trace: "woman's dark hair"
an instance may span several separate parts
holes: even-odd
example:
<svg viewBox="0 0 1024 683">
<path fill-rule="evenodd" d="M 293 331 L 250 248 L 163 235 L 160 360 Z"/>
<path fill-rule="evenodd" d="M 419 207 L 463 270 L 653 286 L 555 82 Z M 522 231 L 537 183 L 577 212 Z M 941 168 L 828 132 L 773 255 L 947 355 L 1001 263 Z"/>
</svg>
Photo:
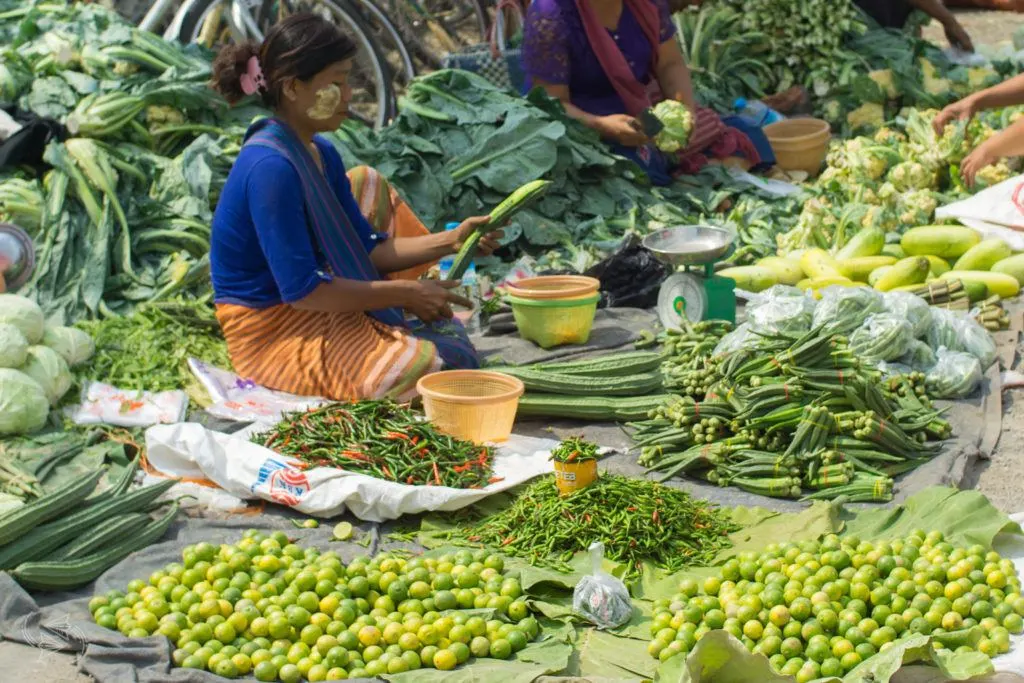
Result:
<svg viewBox="0 0 1024 683">
<path fill-rule="evenodd" d="M 288 17 L 271 28 L 262 44 L 250 42 L 227 46 L 218 54 L 212 65 L 212 86 L 232 104 L 245 97 L 241 84 L 241 76 L 247 72 L 249 59 L 254 56 L 258 58 L 266 85 L 260 89 L 260 94 L 266 106 L 275 107 L 280 103 L 283 82 L 292 77 L 306 82 L 331 65 L 353 57 L 357 51 L 356 44 L 326 18 L 310 13 L 300 13 Z"/>
</svg>

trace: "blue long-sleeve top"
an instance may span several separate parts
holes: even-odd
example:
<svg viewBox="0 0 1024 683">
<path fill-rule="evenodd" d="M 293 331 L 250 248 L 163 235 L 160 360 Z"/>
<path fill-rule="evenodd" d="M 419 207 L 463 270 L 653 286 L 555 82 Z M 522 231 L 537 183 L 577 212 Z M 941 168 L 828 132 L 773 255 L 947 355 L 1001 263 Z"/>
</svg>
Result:
<svg viewBox="0 0 1024 683">
<path fill-rule="evenodd" d="M 286 159 L 274 150 L 256 144 L 243 147 L 226 181 L 213 218 L 210 255 L 211 275 L 216 302 L 259 308 L 299 301 L 311 293 L 322 283 L 331 279 L 324 259 L 315 245 L 307 224 L 300 176 Z M 328 182 L 359 235 L 368 253 L 387 236 L 375 232 L 361 211 L 351 189 L 340 154 L 327 140 L 315 138 Z"/>
</svg>

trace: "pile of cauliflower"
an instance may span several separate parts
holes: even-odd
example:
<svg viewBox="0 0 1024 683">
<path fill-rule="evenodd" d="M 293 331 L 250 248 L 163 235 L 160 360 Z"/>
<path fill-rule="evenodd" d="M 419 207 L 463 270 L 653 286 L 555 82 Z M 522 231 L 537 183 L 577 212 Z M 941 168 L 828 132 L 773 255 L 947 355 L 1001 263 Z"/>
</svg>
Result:
<svg viewBox="0 0 1024 683">
<path fill-rule="evenodd" d="M 794 228 L 776 237 L 780 254 L 815 246 L 828 247 L 845 241 L 862 227 L 874 227 L 896 233 L 933 222 L 936 209 L 966 192 L 958 176 L 958 166 L 976 146 L 1024 115 L 1024 109 L 1004 110 L 976 118 L 969 123 L 957 122 L 947 125 L 940 135 L 935 132 L 933 122 L 939 111 L 932 109 L 904 109 L 894 124 L 876 127 L 873 134 L 833 141 L 826 158 L 827 166 L 812 189 L 816 197 L 806 202 Z M 1020 172 L 1015 162 L 1004 159 L 981 170 L 976 177 L 974 191 L 1002 182 Z"/>
</svg>

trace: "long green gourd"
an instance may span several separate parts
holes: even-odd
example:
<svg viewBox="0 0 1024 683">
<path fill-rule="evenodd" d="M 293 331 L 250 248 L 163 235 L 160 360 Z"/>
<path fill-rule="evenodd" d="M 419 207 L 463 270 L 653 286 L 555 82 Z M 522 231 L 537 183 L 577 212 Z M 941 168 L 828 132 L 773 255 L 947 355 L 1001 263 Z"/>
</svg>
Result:
<svg viewBox="0 0 1024 683">
<path fill-rule="evenodd" d="M 91 554 L 70 560 L 31 562 L 23 563 L 10 573 L 23 587 L 48 591 L 69 590 L 90 582 L 133 552 L 140 550 L 156 542 L 164 535 L 176 516 L 180 505 L 175 501 L 163 516 L 149 523 L 142 531 L 118 544 L 108 546 Z"/>
<path fill-rule="evenodd" d="M 493 367 L 488 370 L 516 377 L 522 381 L 528 391 L 575 396 L 607 397 L 614 396 L 642 396 L 662 389 L 663 381 L 661 374 L 654 372 L 641 373 L 624 376 L 607 376 L 599 377 L 579 375 L 571 375 L 533 370 L 526 367 Z"/>
<path fill-rule="evenodd" d="M 464 241 L 455 258 L 445 280 L 450 281 L 459 280 L 465 272 L 476 252 L 476 248 L 483 235 L 495 228 L 504 224 L 517 212 L 529 206 L 545 193 L 551 182 L 546 180 L 535 180 L 521 186 L 507 197 L 490 213 L 489 220 L 475 229 L 473 233 Z"/>
</svg>

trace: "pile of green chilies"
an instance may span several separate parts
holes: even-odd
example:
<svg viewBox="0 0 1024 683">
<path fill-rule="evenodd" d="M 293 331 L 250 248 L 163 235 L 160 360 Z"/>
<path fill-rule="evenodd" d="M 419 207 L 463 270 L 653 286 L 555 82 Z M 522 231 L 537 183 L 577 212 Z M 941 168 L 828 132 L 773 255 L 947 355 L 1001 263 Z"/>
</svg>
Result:
<svg viewBox="0 0 1024 683">
<path fill-rule="evenodd" d="M 589 442 L 580 437 L 571 437 L 562 441 L 551 453 L 551 460 L 563 463 L 578 463 L 597 459 L 599 447 L 595 443 Z"/>
<path fill-rule="evenodd" d="M 281 454 L 299 459 L 311 466 L 333 467 L 410 485 L 445 486 L 456 488 L 481 488 L 500 479 L 492 477 L 493 451 L 488 447 L 457 439 L 441 432 L 411 409 L 389 400 L 369 400 L 350 403 L 332 403 L 304 412 L 290 414 L 269 431 L 253 436 L 252 440 Z"/>
<path fill-rule="evenodd" d="M 593 484 L 564 497 L 560 496 L 553 476 L 546 476 L 526 488 L 508 508 L 451 532 L 448 539 L 495 547 L 505 554 L 523 558 L 535 565 L 570 571 L 568 563 L 574 554 L 587 550 L 593 542 L 603 542 L 607 559 L 627 564 L 630 577 L 637 575 L 645 562 L 670 571 L 676 571 L 687 566 L 703 566 L 709 564 L 721 549 L 731 545 L 726 535 L 737 528 L 726 514 L 709 502 L 692 498 L 688 493 L 646 480 L 605 474 Z"/>
</svg>

